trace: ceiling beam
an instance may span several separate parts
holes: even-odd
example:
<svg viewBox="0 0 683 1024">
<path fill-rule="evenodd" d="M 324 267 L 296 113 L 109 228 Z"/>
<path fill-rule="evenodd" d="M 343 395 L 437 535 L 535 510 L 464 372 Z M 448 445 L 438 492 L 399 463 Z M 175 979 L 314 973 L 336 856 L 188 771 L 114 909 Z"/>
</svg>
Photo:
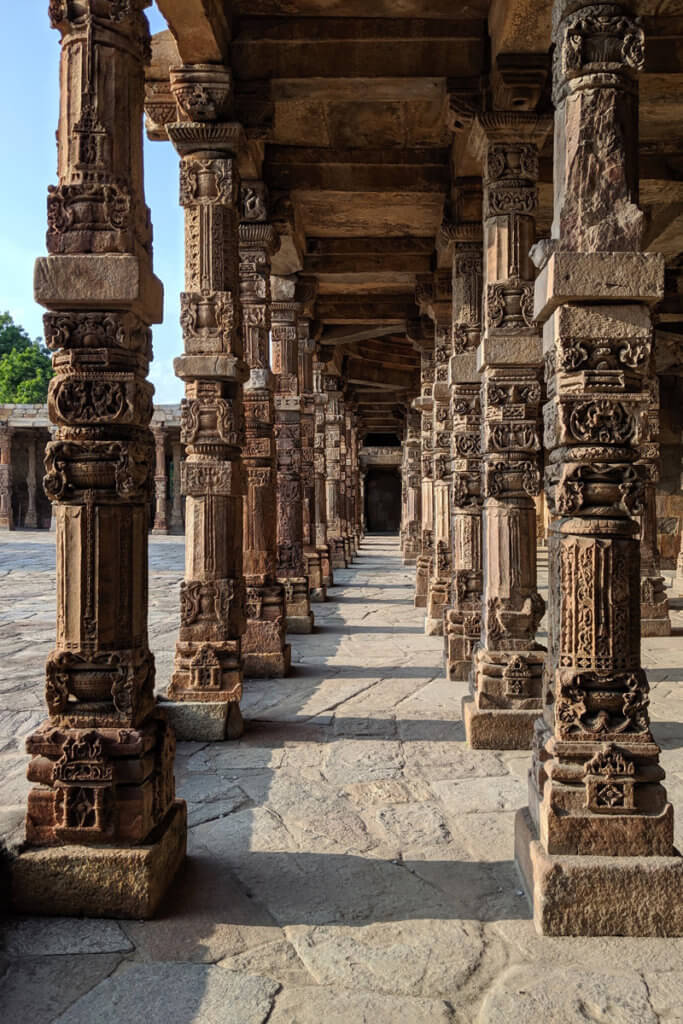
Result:
<svg viewBox="0 0 683 1024">
<path fill-rule="evenodd" d="M 157 0 L 157 6 L 166 20 L 177 43 L 179 54 L 184 63 L 224 63 L 229 64 L 231 31 L 230 22 L 226 13 L 229 8 L 222 0 Z"/>
<path fill-rule="evenodd" d="M 401 325 L 401 330 L 406 320 L 416 319 L 419 315 L 412 294 L 385 294 L 367 295 L 345 294 L 341 295 L 319 295 L 316 305 L 316 314 L 318 319 L 327 323 L 382 324 Z"/>
<path fill-rule="evenodd" d="M 402 327 L 400 323 L 384 325 L 360 325 L 355 329 L 351 329 L 342 327 L 332 328 L 322 334 L 319 340 L 321 345 L 336 345 L 349 344 L 401 332 Z"/>
</svg>

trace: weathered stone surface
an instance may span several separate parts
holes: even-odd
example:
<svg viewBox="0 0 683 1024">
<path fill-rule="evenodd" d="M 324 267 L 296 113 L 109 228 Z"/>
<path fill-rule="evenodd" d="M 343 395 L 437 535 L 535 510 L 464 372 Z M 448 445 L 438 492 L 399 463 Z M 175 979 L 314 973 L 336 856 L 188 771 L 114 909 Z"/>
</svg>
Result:
<svg viewBox="0 0 683 1024">
<path fill-rule="evenodd" d="M 3 938 L 4 951 L 12 957 L 19 957 L 79 954 L 100 954 L 117 952 L 128 953 L 134 948 L 118 924 L 112 921 L 51 919 L 43 918 L 12 919 L 5 926 Z"/>
<path fill-rule="evenodd" d="M 562 1024 L 581 1024 L 588 1019 L 603 1021 L 607 1024 L 658 1024 L 659 1019 L 652 1006 L 647 986 L 640 976 L 626 973 L 602 974 L 595 971 L 567 968 L 544 971 L 540 975 L 533 969 L 522 965 L 509 968 L 496 982 L 484 999 L 478 1019 L 483 1024 L 504 1024 L 513 1016 L 537 1017 Z"/>
<path fill-rule="evenodd" d="M 97 955 L 75 955 L 29 956 L 14 960 L 3 958 L 0 982 L 0 1000 L 4 1015 L 13 1020 L 29 1020 L 37 1024 L 50 1024 L 76 1001 L 113 973 L 122 960 L 122 956 L 108 953 Z"/>
<path fill-rule="evenodd" d="M 441 1000 L 410 998 L 374 994 L 366 992 L 351 993 L 331 987 L 308 988 L 286 988 L 277 999 L 269 1024 L 288 1024 L 295 1019 L 298 1024 L 318 1024 L 322 1020 L 335 1024 L 347 1024 L 349 1020 L 372 1021 L 376 1024 L 446 1024 L 453 1018 L 446 1002 Z"/>
<path fill-rule="evenodd" d="M 55 1020 L 55 1024 L 90 1024 L 95 1017 L 104 1024 L 113 1024 L 123 1016 L 141 1016 L 150 1021 L 159 1021 L 171 1009 L 179 1020 L 209 1022 L 237 1018 L 245 1024 L 265 1024 L 272 1010 L 274 997 L 280 986 L 269 979 L 236 973 L 213 966 L 183 964 L 149 965 L 126 964 L 77 1001 Z"/>
</svg>

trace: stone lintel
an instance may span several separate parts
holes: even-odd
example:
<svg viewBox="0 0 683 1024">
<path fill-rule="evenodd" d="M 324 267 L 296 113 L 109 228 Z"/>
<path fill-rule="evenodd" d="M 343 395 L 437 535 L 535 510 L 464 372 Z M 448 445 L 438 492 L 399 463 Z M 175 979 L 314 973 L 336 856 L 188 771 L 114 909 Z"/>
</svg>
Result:
<svg viewBox="0 0 683 1024">
<path fill-rule="evenodd" d="M 248 379 L 249 371 L 247 364 L 237 357 L 229 354 L 219 354 L 215 355 L 185 355 L 174 358 L 174 371 L 177 377 L 185 381 L 204 380 L 217 380 L 243 382 Z"/>
<path fill-rule="evenodd" d="M 553 254 L 540 272 L 535 284 L 534 318 L 540 322 L 545 322 L 559 305 L 572 302 L 639 302 L 655 305 L 665 294 L 664 276 L 665 264 L 663 254 L 650 252 L 583 253 L 558 251 Z"/>
<path fill-rule="evenodd" d="M 448 382 L 450 386 L 462 383 L 479 383 L 479 375 L 477 365 L 477 353 L 474 349 L 473 351 L 452 356 L 449 362 L 449 377 Z"/>
<path fill-rule="evenodd" d="M 541 715 L 541 709 L 491 709 L 481 710 L 476 705 L 474 697 L 468 695 L 462 699 L 462 712 L 468 745 L 472 749 L 517 750 L 531 750 L 535 723 Z"/>
<path fill-rule="evenodd" d="M 161 698 L 161 704 L 174 730 L 178 740 L 212 742 L 221 742 L 227 739 L 238 739 L 243 733 L 243 722 L 238 701 L 178 701 Z"/>
<path fill-rule="evenodd" d="M 34 298 L 37 303 L 52 310 L 96 309 L 117 310 L 131 310 L 148 323 L 160 323 L 163 318 L 163 285 L 152 272 L 147 262 L 129 254 L 83 254 L 79 255 L 55 255 L 37 258 L 34 267 Z"/>
<path fill-rule="evenodd" d="M 136 919 L 148 919 L 152 917 L 184 859 L 186 850 L 186 803 L 177 799 L 156 832 L 151 843 L 130 847 L 76 845 L 54 846 L 25 850 L 11 864 L 11 906 L 18 913 Z"/>
<path fill-rule="evenodd" d="M 515 826 L 515 859 L 533 910 L 534 923 L 538 934 L 557 936 L 654 936 L 673 937 L 683 935 L 683 901 L 675 896 L 683 891 L 683 856 L 651 856 L 630 857 L 548 855 L 540 842 L 528 808 L 517 811 Z"/>
<path fill-rule="evenodd" d="M 515 366 L 534 367 L 541 366 L 543 361 L 542 340 L 537 332 L 530 331 L 526 333 L 498 333 L 493 329 L 483 337 L 476 353 L 478 372 L 494 366 Z"/>
</svg>

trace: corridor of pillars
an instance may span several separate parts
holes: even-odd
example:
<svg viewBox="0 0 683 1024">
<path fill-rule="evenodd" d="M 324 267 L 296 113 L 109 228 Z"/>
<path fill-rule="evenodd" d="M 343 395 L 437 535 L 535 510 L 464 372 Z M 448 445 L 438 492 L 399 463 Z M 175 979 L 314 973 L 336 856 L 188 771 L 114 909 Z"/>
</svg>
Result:
<svg viewBox="0 0 683 1024">
<path fill-rule="evenodd" d="M 49 7 L 63 44 L 58 179 L 48 198 L 48 254 L 37 262 L 36 287 L 56 368 L 48 406 L 57 431 L 48 447 L 46 488 L 57 510 L 57 643 L 47 662 L 48 720 L 29 736 L 28 849 L 14 865 L 15 904 L 23 909 L 151 915 L 183 859 L 187 806 L 174 796 L 174 741 L 239 741 L 246 716 L 297 698 L 300 664 L 290 650 L 292 635 L 335 666 L 339 651 L 353 658 L 339 673 L 339 707 L 347 672 L 379 668 L 400 690 L 401 670 L 421 650 L 443 650 L 437 705 L 444 726 L 425 729 L 478 752 L 528 751 L 529 793 L 518 802 L 513 849 L 540 933 L 678 935 L 683 931 L 682 874 L 658 746 L 650 728 L 649 683 L 641 662 L 641 638 L 671 629 L 657 549 L 658 387 L 653 308 L 665 298 L 665 255 L 647 249 L 638 175 L 638 81 L 645 67 L 645 33 L 628 4 L 557 0 L 542 54 L 556 49 L 524 75 L 509 53 L 468 92 L 467 79 L 453 79 L 438 134 L 453 155 L 439 171 L 438 223 L 426 250 L 424 224 L 392 252 L 393 224 L 382 238 L 329 233 L 343 209 L 314 235 L 320 191 L 338 196 L 332 167 L 354 163 L 351 149 L 319 175 L 300 170 L 315 149 L 266 143 L 254 126 L 244 41 L 233 44 L 234 67 L 179 35 L 176 64 L 157 53 L 151 76 L 144 0 L 88 0 Z M 154 695 L 155 663 L 148 641 L 147 524 L 156 483 L 155 533 L 170 530 L 164 437 L 152 421 L 150 325 L 161 318 L 161 292 L 152 272 L 151 230 L 143 190 L 141 150 L 143 100 L 151 138 L 172 142 L 180 158 L 179 195 L 185 221 L 185 288 L 181 296 L 182 349 L 174 363 L 185 390 L 180 417 L 180 491 L 185 500 L 185 557 L 173 672 Z M 363 543 L 365 503 L 374 469 L 402 473 L 400 537 Z M 367 586 L 375 593 L 361 620 L 336 628 L 354 594 L 335 597 L 334 586 Z M 550 513 L 548 602 L 541 594 L 537 546 L 544 509 Z M 401 605 L 383 653 L 370 638 L 387 632 L 383 602 Z M 315 691 L 296 717 L 322 715 Z M 357 275 L 371 291 L 358 298 L 348 289 Z M 371 720 L 349 733 L 373 733 Z"/>
</svg>

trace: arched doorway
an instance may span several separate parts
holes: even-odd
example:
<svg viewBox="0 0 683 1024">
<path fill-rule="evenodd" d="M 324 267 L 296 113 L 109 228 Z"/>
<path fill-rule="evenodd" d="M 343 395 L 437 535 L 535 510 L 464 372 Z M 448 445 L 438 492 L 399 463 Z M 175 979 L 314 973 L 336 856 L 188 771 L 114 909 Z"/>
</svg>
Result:
<svg viewBox="0 0 683 1024">
<path fill-rule="evenodd" d="M 367 473 L 365 490 L 366 498 L 366 519 L 368 531 L 372 533 L 398 533 L 400 528 L 401 510 L 401 479 L 398 470 L 394 468 L 370 468 Z"/>
</svg>

